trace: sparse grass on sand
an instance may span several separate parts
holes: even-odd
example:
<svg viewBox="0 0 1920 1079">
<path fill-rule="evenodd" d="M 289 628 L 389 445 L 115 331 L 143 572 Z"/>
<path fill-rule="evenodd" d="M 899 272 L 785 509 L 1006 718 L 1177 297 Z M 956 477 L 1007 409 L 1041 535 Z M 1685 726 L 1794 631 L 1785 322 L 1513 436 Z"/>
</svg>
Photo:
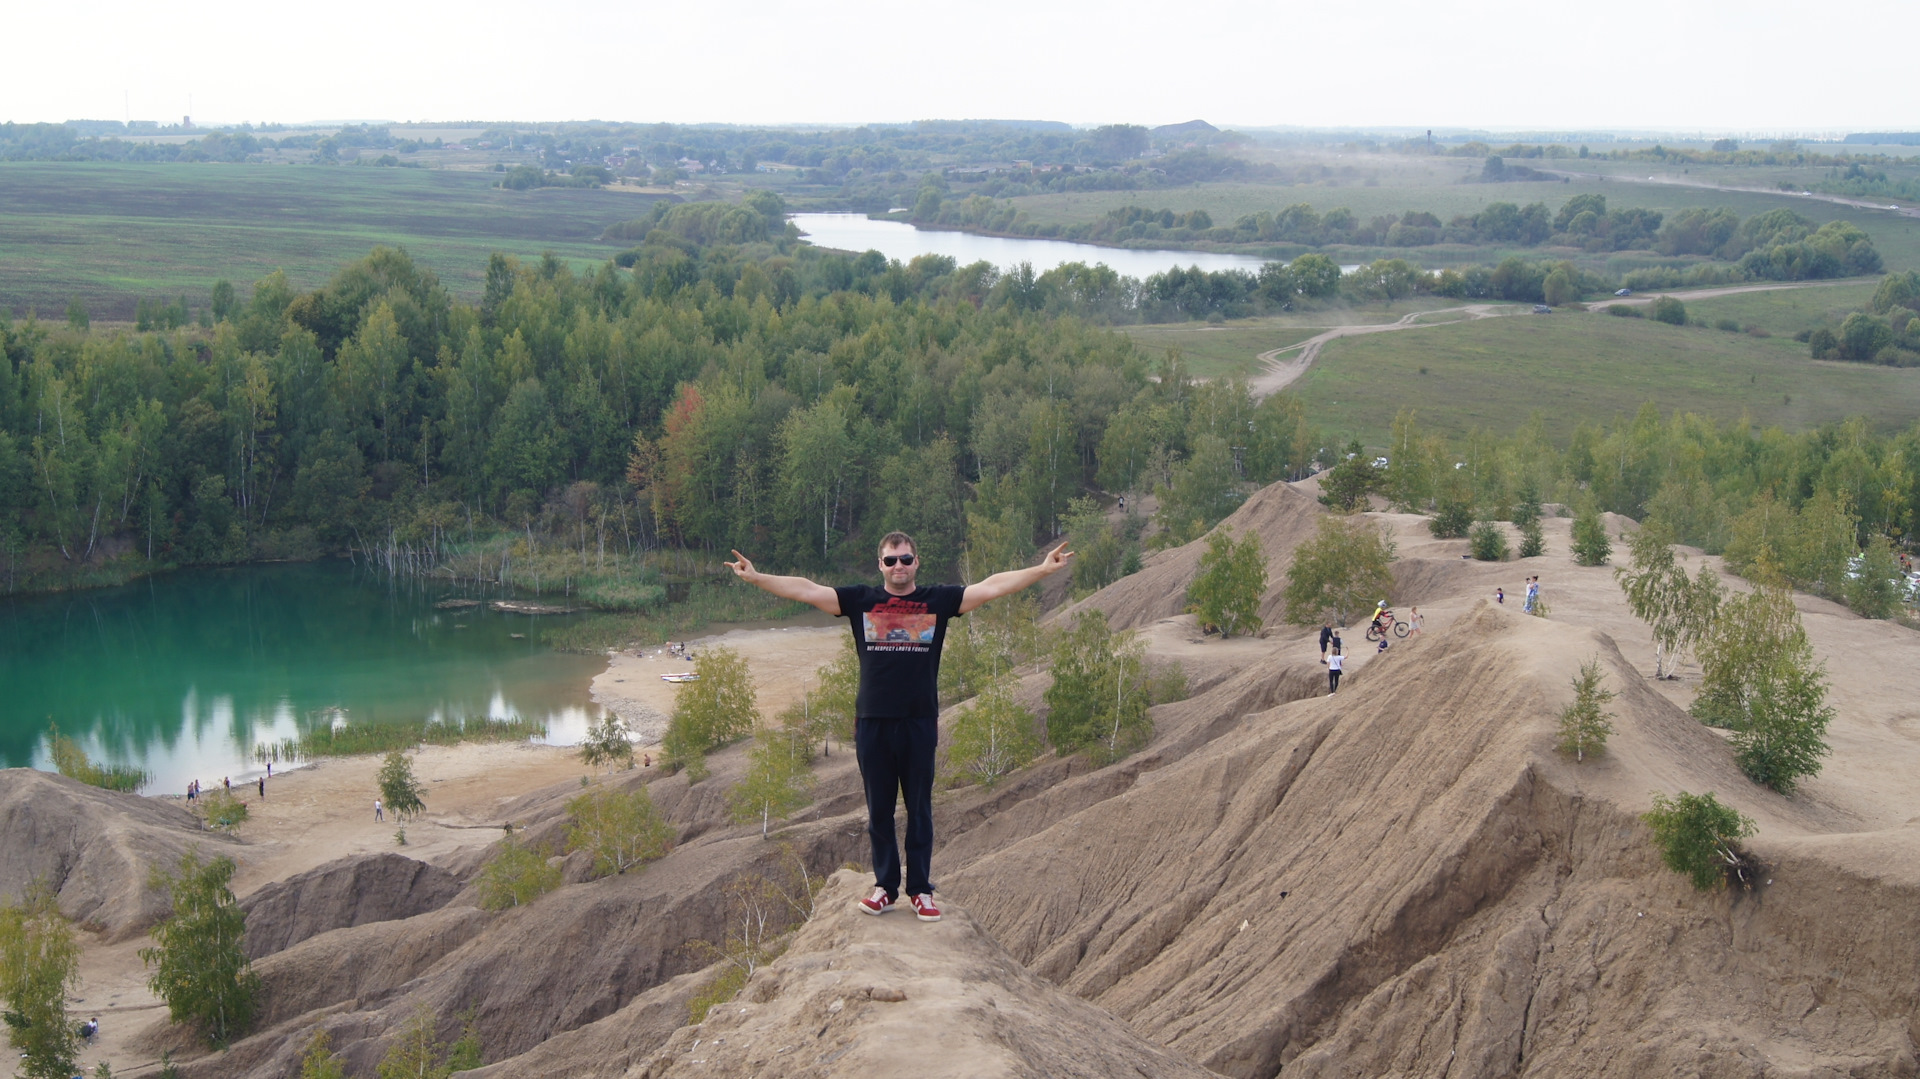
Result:
<svg viewBox="0 0 1920 1079">
<path fill-rule="evenodd" d="M 325 758 L 385 753 L 426 744 L 446 746 L 467 743 L 522 741 L 547 734 L 546 723 L 516 718 L 512 719 L 473 719 L 460 723 L 419 720 L 408 722 L 352 724 L 335 727 L 324 723 L 303 735 L 273 744 L 257 744 L 254 754 L 258 761 L 297 762 Z"/>
</svg>

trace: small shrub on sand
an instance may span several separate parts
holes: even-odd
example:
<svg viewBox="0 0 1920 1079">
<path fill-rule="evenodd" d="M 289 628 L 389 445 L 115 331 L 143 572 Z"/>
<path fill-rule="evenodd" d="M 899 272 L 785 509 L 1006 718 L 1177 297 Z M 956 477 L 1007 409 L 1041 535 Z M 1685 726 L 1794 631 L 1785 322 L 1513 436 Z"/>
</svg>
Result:
<svg viewBox="0 0 1920 1079">
<path fill-rule="evenodd" d="M 482 909 L 497 911 L 530 904 L 540 896 L 560 886 L 561 868 L 550 864 L 541 852 L 523 845 L 518 839 L 510 837 L 501 842 L 498 850 L 482 869 L 478 882 Z"/>
<path fill-rule="evenodd" d="M 1558 748 L 1581 762 L 1588 753 L 1598 754 L 1603 751 L 1607 737 L 1613 730 L 1611 721 L 1615 714 L 1604 710 L 1604 705 L 1614 699 L 1616 694 L 1600 686 L 1604 674 L 1596 656 L 1583 663 L 1578 674 L 1573 678 L 1574 700 L 1560 713 Z"/>
<path fill-rule="evenodd" d="M 1652 809 L 1641 817 L 1652 829 L 1664 863 L 1673 870 L 1687 876 L 1697 890 L 1711 890 L 1731 878 L 1746 883 L 1752 864 L 1737 842 L 1756 833 L 1754 822 L 1731 807 L 1719 803 L 1712 792 L 1695 796 L 1683 791 L 1672 798 L 1655 794 Z"/>
</svg>

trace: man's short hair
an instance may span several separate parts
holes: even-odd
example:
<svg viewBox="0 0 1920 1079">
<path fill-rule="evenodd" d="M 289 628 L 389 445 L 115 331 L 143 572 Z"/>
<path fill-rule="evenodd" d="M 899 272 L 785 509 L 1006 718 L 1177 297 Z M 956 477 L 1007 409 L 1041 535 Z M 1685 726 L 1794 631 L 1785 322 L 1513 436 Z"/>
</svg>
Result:
<svg viewBox="0 0 1920 1079">
<path fill-rule="evenodd" d="M 895 547 L 904 545 L 917 555 L 917 545 L 911 536 L 903 532 L 894 531 L 887 534 L 881 539 L 876 555 L 883 553 L 890 545 Z"/>
</svg>

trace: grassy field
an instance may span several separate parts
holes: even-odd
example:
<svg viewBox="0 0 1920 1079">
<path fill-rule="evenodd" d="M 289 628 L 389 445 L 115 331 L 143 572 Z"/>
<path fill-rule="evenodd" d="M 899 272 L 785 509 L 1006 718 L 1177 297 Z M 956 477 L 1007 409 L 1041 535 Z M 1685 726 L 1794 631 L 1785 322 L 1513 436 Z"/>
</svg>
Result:
<svg viewBox="0 0 1920 1079">
<path fill-rule="evenodd" d="M 1744 218 L 1783 206 L 1818 224 L 1845 218 L 1869 232 L 1889 269 L 1920 268 L 1920 220 L 1881 210 L 1869 210 L 1784 194 L 1721 189 L 1719 183 L 1756 184 L 1771 182 L 1749 170 L 1696 169 L 1670 183 L 1634 182 L 1623 177 L 1557 182 L 1486 184 L 1458 182 L 1467 172 L 1464 160 L 1452 158 L 1424 171 L 1390 169 L 1390 159 L 1374 166 L 1363 159 L 1391 155 L 1348 155 L 1360 159 L 1351 176 L 1336 175 L 1314 183 L 1273 184 L 1221 183 L 1160 190 L 1083 192 L 1026 196 L 1013 201 L 1032 220 L 1040 224 L 1088 222 L 1122 206 L 1138 205 L 1184 213 L 1198 208 L 1207 211 L 1217 225 L 1230 224 L 1241 216 L 1306 202 L 1322 213 L 1343 205 L 1362 219 L 1414 210 L 1431 211 L 1444 219 L 1476 212 L 1491 202 L 1545 202 L 1552 210 L 1582 192 L 1604 194 L 1610 208 L 1646 208 L 1668 214 L 1694 207 L 1730 207 Z M 1496 262 L 1510 253 L 1532 258 L 1570 258 L 1595 268 L 1648 261 L 1648 252 L 1590 255 L 1570 249 L 1470 249 L 1442 246 L 1399 249 L 1329 249 L 1345 263 L 1382 255 L 1402 257 L 1436 267 L 1476 262 Z M 1564 160 L 1528 163 L 1540 167 L 1601 171 L 1597 165 Z"/>
<path fill-rule="evenodd" d="M 1257 367 L 1256 357 L 1262 352 L 1291 345 L 1321 333 L 1321 328 L 1279 325 L 1264 320 L 1240 320 L 1215 327 L 1203 323 L 1159 324 L 1119 328 L 1139 345 L 1156 355 L 1167 349 L 1179 349 L 1192 375 L 1198 378 L 1213 379 L 1252 375 Z"/>
<path fill-rule="evenodd" d="M 1805 345 L 1780 336 L 1762 339 L 1705 328 L 1675 327 L 1646 320 L 1569 312 L 1549 317 L 1515 316 L 1344 339 L 1328 344 L 1313 367 L 1293 387 L 1306 401 L 1310 414 L 1334 437 L 1357 436 L 1370 445 L 1384 445 L 1397 409 L 1416 409 L 1422 426 L 1456 435 L 1476 425 L 1500 433 L 1510 432 L 1536 410 L 1545 415 L 1549 434 L 1563 440 L 1581 420 L 1612 422 L 1651 401 L 1663 411 L 1688 410 L 1726 421 L 1748 411 L 1758 423 L 1798 430 L 1859 413 L 1881 430 L 1904 428 L 1920 416 L 1920 370 L 1810 360 Z"/>
<path fill-rule="evenodd" d="M 491 188 L 491 173 L 417 169 L 199 164 L 187 165 L 39 162 L 0 164 L 0 308 L 58 319 L 74 294 L 85 300 L 95 318 L 131 318 L 139 298 L 187 296 L 201 306 L 216 279 L 230 279 L 245 297 L 252 282 L 280 268 L 297 287 L 312 288 L 376 245 L 402 246 L 460 295 L 478 296 L 492 251 L 535 258 L 547 250 L 573 261 L 599 263 L 621 247 L 596 241 L 605 226 L 649 212 L 652 197 L 613 189 L 540 189 L 518 192 Z"/>
<path fill-rule="evenodd" d="M 1408 313 L 1457 307 L 1460 301 L 1431 296 L 1418 296 L 1388 304 L 1358 308 L 1340 306 L 1258 318 L 1233 320 L 1218 325 L 1199 322 L 1166 323 L 1115 327 L 1156 356 L 1166 348 L 1180 348 L 1192 376 L 1203 379 L 1249 376 L 1256 372 L 1258 354 L 1302 342 L 1334 326 L 1378 324 L 1397 321 Z M 1417 321 L 1445 322 L 1464 317 L 1455 310 L 1420 316 Z"/>
<path fill-rule="evenodd" d="M 1878 279 L 1867 281 L 1852 281 L 1827 287 L 1814 287 L 1735 295 L 1686 302 L 1688 314 L 1711 322 L 1730 318 L 1745 327 L 1757 327 L 1772 334 L 1787 336 L 1824 325 L 1835 326 L 1849 313 L 1864 307 L 1878 288 Z M 1684 300 L 1685 293 L 1675 293 Z"/>
</svg>

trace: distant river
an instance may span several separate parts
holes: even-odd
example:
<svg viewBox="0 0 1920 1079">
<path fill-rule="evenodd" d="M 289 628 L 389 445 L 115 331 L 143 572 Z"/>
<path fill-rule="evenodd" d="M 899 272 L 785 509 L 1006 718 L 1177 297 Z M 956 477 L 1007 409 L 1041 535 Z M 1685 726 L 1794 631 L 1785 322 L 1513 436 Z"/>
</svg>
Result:
<svg viewBox="0 0 1920 1079">
<path fill-rule="evenodd" d="M 550 725 L 549 742 L 576 743 L 600 710 L 589 699 L 589 683 L 606 665 L 605 658 L 552 652 L 534 641 L 536 616 L 498 614 L 487 609 L 437 610 L 435 601 L 461 594 L 444 584 L 398 581 L 340 562 L 178 571 L 122 587 L 0 600 L 0 765 L 51 768 L 44 735 L 50 721 L 81 743 L 97 762 L 132 765 L 154 773 L 145 793 L 177 793 L 192 777 L 214 786 L 226 775 L 238 782 L 257 771 L 251 751 L 260 742 L 277 742 L 342 717 L 352 723 L 477 717 L 545 719 Z"/>
<path fill-rule="evenodd" d="M 853 213 L 805 213 L 789 215 L 809 240 L 819 246 L 860 252 L 876 250 L 889 259 L 906 262 L 919 255 L 936 254 L 953 257 L 960 266 L 983 260 L 1004 270 L 1027 261 L 1040 273 L 1069 262 L 1104 263 L 1120 274 L 1140 279 L 1178 267 L 1198 266 L 1210 271 L 1235 269 L 1256 272 L 1269 260 L 1240 255 L 1203 252 L 1115 248 L 1056 240 L 995 237 L 947 230 L 923 230 L 902 222 L 875 220 Z"/>
</svg>

